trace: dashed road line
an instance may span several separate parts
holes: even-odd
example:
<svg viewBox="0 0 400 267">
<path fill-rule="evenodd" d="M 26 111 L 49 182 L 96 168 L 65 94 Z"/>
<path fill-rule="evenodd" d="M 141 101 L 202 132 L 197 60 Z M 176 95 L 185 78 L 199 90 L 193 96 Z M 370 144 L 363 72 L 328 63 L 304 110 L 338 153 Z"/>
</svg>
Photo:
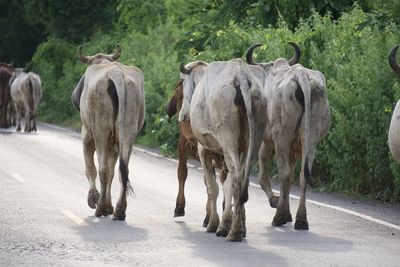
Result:
<svg viewBox="0 0 400 267">
<path fill-rule="evenodd" d="M 386 226 L 400 231 L 400 226 L 375 218 L 371 216 L 367 215 L 347 209 L 340 207 L 312 200 L 305 200 L 309 203 L 311 203 L 319 206 L 328 208 L 336 210 L 345 213 L 355 216 L 368 221 Z M 250 181 L 250 185 L 254 187 L 262 189 L 261 188 L 261 186 Z M 301 197 L 291 194 L 290 193 L 290 197 L 293 199 L 299 200 L 300 198 Z M 279 191 L 277 190 L 273 190 L 274 193 L 279 193 Z"/>
<path fill-rule="evenodd" d="M 21 177 L 18 173 L 11 173 L 10 175 L 14 178 L 19 182 L 21 183 L 25 183 L 26 181 L 25 179 Z"/>
<path fill-rule="evenodd" d="M 67 217 L 75 223 L 80 226 L 84 225 L 88 225 L 85 221 L 73 213 L 69 210 L 62 210 L 61 212 Z"/>
</svg>

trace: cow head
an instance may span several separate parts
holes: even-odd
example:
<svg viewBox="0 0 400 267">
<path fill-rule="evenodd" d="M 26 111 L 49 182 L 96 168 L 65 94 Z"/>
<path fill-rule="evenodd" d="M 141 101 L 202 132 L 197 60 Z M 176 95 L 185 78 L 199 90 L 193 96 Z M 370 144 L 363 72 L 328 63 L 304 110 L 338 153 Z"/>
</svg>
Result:
<svg viewBox="0 0 400 267">
<path fill-rule="evenodd" d="M 181 109 L 179 113 L 179 121 L 190 121 L 189 115 L 190 107 L 191 100 L 196 86 L 200 81 L 203 77 L 206 69 L 209 63 L 202 61 L 189 62 L 185 67 L 182 63 L 180 66 L 181 78 L 183 81 L 183 101 Z"/>
<path fill-rule="evenodd" d="M 87 64 L 89 65 L 93 65 L 98 64 L 111 62 L 115 61 L 120 57 L 121 53 L 121 48 L 117 43 L 116 50 L 113 54 L 109 54 L 97 53 L 96 55 L 92 56 L 87 56 L 83 55 L 82 50 L 82 46 L 79 47 L 78 53 L 78 57 L 82 62 Z"/>
<path fill-rule="evenodd" d="M 397 75 L 400 75 L 400 66 L 397 62 L 396 59 L 396 55 L 397 51 L 400 46 L 398 44 L 391 49 L 389 56 L 389 64 L 393 70 Z"/>
<path fill-rule="evenodd" d="M 299 48 L 297 44 L 293 42 L 289 42 L 289 44 L 293 46 L 295 52 L 292 58 L 288 61 L 284 59 L 278 59 L 274 62 L 262 63 L 258 63 L 254 61 L 253 56 L 253 50 L 258 47 L 262 46 L 262 44 L 257 43 L 250 46 L 247 51 L 246 54 L 246 60 L 248 64 L 253 65 L 258 65 L 264 68 L 264 70 L 268 71 L 274 64 L 283 64 L 291 66 L 297 64 L 300 58 L 301 53 Z"/>
</svg>

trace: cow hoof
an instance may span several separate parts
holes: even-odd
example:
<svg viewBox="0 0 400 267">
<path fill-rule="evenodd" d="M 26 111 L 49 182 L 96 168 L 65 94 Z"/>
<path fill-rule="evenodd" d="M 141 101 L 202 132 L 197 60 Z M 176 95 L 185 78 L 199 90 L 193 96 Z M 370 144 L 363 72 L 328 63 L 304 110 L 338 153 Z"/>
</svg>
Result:
<svg viewBox="0 0 400 267">
<path fill-rule="evenodd" d="M 209 215 L 206 215 L 206 216 L 203 222 L 203 227 L 206 228 L 208 226 L 209 222 Z"/>
<path fill-rule="evenodd" d="M 216 234 L 219 238 L 220 236 L 224 237 L 228 237 L 227 236 L 229 232 L 229 228 L 228 230 L 225 226 L 221 225 L 220 225 L 217 230 L 216 233 Z"/>
<path fill-rule="evenodd" d="M 184 205 L 182 206 L 183 205 L 178 205 L 177 203 L 174 213 L 174 217 L 180 217 L 185 215 Z"/>
<path fill-rule="evenodd" d="M 296 220 L 294 227 L 295 230 L 309 230 L 309 228 L 307 220 L 297 219 Z"/>
<path fill-rule="evenodd" d="M 125 210 L 126 209 L 118 208 L 118 204 L 113 214 L 113 216 L 112 220 L 115 220 L 124 221 L 126 217 Z"/>
<path fill-rule="evenodd" d="M 279 197 L 278 196 L 274 196 L 269 199 L 269 203 L 272 208 L 277 208 L 278 204 Z"/>
<path fill-rule="evenodd" d="M 113 214 L 114 210 L 114 208 L 111 204 L 111 206 L 108 206 L 107 211 L 108 215 L 109 215 Z"/>
<path fill-rule="evenodd" d="M 118 220 L 119 221 L 125 221 L 126 215 L 124 214 L 115 214 L 114 212 L 112 219 L 114 221 Z"/>
<path fill-rule="evenodd" d="M 226 238 L 226 240 L 231 241 L 239 242 L 243 240 L 243 233 L 240 231 L 233 231 L 231 230 Z"/>
<path fill-rule="evenodd" d="M 88 205 L 90 208 L 95 209 L 98 203 L 100 196 L 99 192 L 96 190 L 90 190 L 88 194 L 88 200 L 87 198 Z"/>
<path fill-rule="evenodd" d="M 275 215 L 272 222 L 272 226 L 280 226 L 284 225 L 288 222 L 292 222 L 292 217 L 290 213 L 287 215 Z"/>
<path fill-rule="evenodd" d="M 98 217 L 103 217 L 101 216 L 107 217 L 109 214 L 107 210 L 105 209 L 99 209 L 97 208 L 95 212 L 95 216 Z"/>
<path fill-rule="evenodd" d="M 218 228 L 218 224 L 216 225 L 209 225 L 206 230 L 207 232 L 212 233 L 216 232 Z"/>
</svg>

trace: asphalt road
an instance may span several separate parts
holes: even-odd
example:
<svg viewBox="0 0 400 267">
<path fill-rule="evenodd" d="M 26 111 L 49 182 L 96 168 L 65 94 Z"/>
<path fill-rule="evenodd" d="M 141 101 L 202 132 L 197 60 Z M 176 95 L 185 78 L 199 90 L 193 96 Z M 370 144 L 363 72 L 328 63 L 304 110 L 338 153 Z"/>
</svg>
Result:
<svg viewBox="0 0 400 267">
<path fill-rule="evenodd" d="M 250 187 L 250 199 L 246 206 L 247 218 L 247 238 L 241 242 L 229 242 L 211 233 L 206 233 L 202 223 L 205 213 L 206 192 L 201 171 L 196 168 L 190 168 L 186 188 L 186 217 L 172 218 L 177 190 L 176 161 L 152 155 L 141 149 L 134 149 L 130 164 L 130 178 L 136 194 L 128 199 L 127 217 L 125 222 L 112 221 L 110 217 L 97 219 L 86 203 L 88 184 L 84 171 L 82 148 L 79 134 L 42 125 L 38 126 L 38 133 L 26 134 L 5 130 L 0 131 L 0 266 L 244 266 L 400 266 L 400 210 L 398 206 L 383 205 L 311 192 L 310 198 L 317 201 L 307 204 L 310 231 L 294 231 L 292 222 L 280 228 L 271 227 L 271 223 L 275 210 L 269 207 L 264 192 L 254 182 Z M 119 183 L 115 178 L 112 195 L 114 204 L 118 195 Z M 291 211 L 294 216 L 298 200 L 291 198 Z"/>
</svg>

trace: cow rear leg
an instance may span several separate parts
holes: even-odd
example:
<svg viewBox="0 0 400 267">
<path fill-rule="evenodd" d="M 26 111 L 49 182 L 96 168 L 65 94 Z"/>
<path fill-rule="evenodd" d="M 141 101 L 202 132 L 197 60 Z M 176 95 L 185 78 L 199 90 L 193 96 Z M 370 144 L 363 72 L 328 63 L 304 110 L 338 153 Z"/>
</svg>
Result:
<svg viewBox="0 0 400 267">
<path fill-rule="evenodd" d="M 274 143 L 271 141 L 268 142 L 262 142 L 259 152 L 259 180 L 261 187 L 266 194 L 269 200 L 269 203 L 272 208 L 277 208 L 279 197 L 274 195 L 271 184 L 268 171 L 268 166 L 270 163 L 272 158 L 273 148 Z"/>
<path fill-rule="evenodd" d="M 96 187 L 96 181 L 97 171 L 94 162 L 95 143 L 92 135 L 88 132 L 84 126 L 82 126 L 82 130 L 83 148 L 85 163 L 85 173 L 87 177 L 90 186 L 87 198 L 87 202 L 89 207 L 95 210 L 100 197 L 100 194 Z"/>
<path fill-rule="evenodd" d="M 208 202 L 210 206 L 210 214 L 209 221 L 207 227 L 207 232 L 216 232 L 220 222 L 216 203 L 219 192 L 218 184 L 217 184 L 213 169 L 212 163 L 212 159 L 210 153 L 199 144 L 198 149 L 199 156 L 204 170 L 204 179 L 207 190 Z"/>
<path fill-rule="evenodd" d="M 25 105 L 25 125 L 24 132 L 29 132 L 27 133 L 31 132 L 31 111 L 28 105 Z"/>
<path fill-rule="evenodd" d="M 179 189 L 176 201 L 176 205 L 174 213 L 174 217 L 184 216 L 185 214 L 185 195 L 184 191 L 186 179 L 187 179 L 188 171 L 187 167 L 188 151 L 188 145 L 186 140 L 183 136 L 182 133 L 179 138 L 178 144 L 178 148 L 179 160 L 177 172 L 179 185 Z"/>
<path fill-rule="evenodd" d="M 100 198 L 95 214 L 96 217 L 107 216 L 113 213 L 113 208 L 111 202 L 111 196 L 110 194 L 112 178 L 114 174 L 114 168 L 117 157 L 116 158 L 116 153 L 112 148 L 111 150 L 108 141 L 109 140 L 97 140 L 99 144 L 96 149 L 98 158 L 99 166 L 99 176 L 101 184 Z"/>
<path fill-rule="evenodd" d="M 216 235 L 226 237 L 228 234 L 231 228 L 233 215 L 232 210 L 232 178 L 229 172 L 224 180 L 223 185 L 224 199 L 223 203 L 224 203 L 222 220 L 217 230 Z"/>
<path fill-rule="evenodd" d="M 17 126 L 16 130 L 17 132 L 21 131 L 21 115 L 22 117 L 21 111 L 21 107 L 16 103 L 15 102 L 15 106 L 17 121 Z"/>
<path fill-rule="evenodd" d="M 299 230 L 309 230 L 308 219 L 307 221 L 306 200 L 306 194 L 307 182 L 304 175 L 304 162 L 302 159 L 302 168 L 300 174 L 300 179 L 299 183 L 300 191 L 300 195 L 299 206 L 296 215 L 296 219 L 294 227 L 294 229 Z M 309 155 L 309 167 L 311 171 L 312 163 L 314 158 L 315 152 L 311 152 Z M 316 143 L 317 145 L 317 140 L 313 139 L 311 143 L 311 147 L 312 147 L 311 151 L 315 151 Z M 316 134 L 313 136 L 317 136 Z"/>
<path fill-rule="evenodd" d="M 227 236 L 226 239 L 230 241 L 241 241 L 245 236 L 245 219 L 243 216 L 245 212 L 244 208 L 244 204 L 240 203 L 240 196 L 242 191 L 243 183 L 240 170 L 243 170 L 240 167 L 240 161 L 236 151 L 224 151 L 225 161 L 229 171 L 227 179 L 224 184 L 225 188 L 224 192 L 226 203 L 226 211 L 223 213 L 226 214 L 229 212 L 229 204 L 233 201 L 234 209 L 231 227 Z"/>
<path fill-rule="evenodd" d="M 305 203 L 306 195 L 306 191 L 307 183 L 305 179 L 303 174 L 303 170 L 302 170 L 299 183 L 300 185 L 300 195 L 299 206 L 296 215 L 296 219 L 294 227 L 294 229 L 299 230 L 309 230 L 309 228 L 307 218 L 306 207 Z"/>
<path fill-rule="evenodd" d="M 109 215 L 114 213 L 114 207 L 112 206 L 111 191 L 111 187 L 114 176 L 114 171 L 116 162 L 118 158 L 118 150 L 116 145 L 112 143 L 111 143 L 109 148 L 109 152 L 110 154 L 108 160 L 108 165 L 109 175 L 107 180 L 106 191 L 106 200 L 107 206 L 106 208 Z"/>
<path fill-rule="evenodd" d="M 288 222 L 292 222 L 292 216 L 290 212 L 289 201 L 289 197 L 291 182 L 293 175 L 295 159 L 291 156 L 290 151 L 290 144 L 286 142 L 282 142 L 282 140 L 278 140 L 276 150 L 276 156 L 278 171 L 281 180 L 280 195 L 278 203 L 277 210 L 272 222 L 272 226 L 282 226 Z"/>
<path fill-rule="evenodd" d="M 120 164 L 119 173 L 119 181 L 121 185 L 120 194 L 119 198 L 116 205 L 113 215 L 113 220 L 121 220 L 121 221 L 125 220 L 126 216 L 127 202 L 127 188 L 124 188 L 122 181 L 121 166 Z M 129 173 L 128 164 L 129 166 L 129 160 L 131 152 L 131 148 L 130 147 L 128 153 L 127 151 L 127 156 L 124 157 L 124 161 L 126 169 L 126 175 L 130 174 Z M 134 140 L 135 136 L 131 139 L 126 139 L 126 143 L 128 144 L 132 144 L 133 140 Z M 119 160 L 121 161 L 121 157 Z"/>
</svg>

